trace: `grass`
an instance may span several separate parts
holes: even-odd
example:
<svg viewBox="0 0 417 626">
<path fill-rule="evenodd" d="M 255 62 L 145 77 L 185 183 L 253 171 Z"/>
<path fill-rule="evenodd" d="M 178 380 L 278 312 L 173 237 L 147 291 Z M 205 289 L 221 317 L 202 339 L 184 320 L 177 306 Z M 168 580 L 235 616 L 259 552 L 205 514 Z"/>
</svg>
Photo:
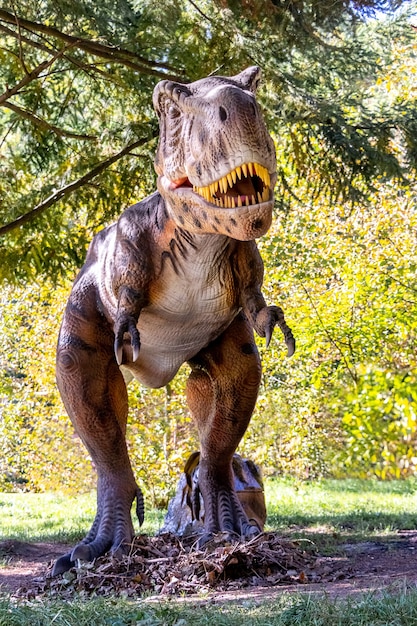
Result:
<svg viewBox="0 0 417 626">
<path fill-rule="evenodd" d="M 253 601 L 248 600 L 216 607 L 208 602 L 182 602 L 167 601 L 152 604 L 143 599 L 134 602 L 115 597 L 80 599 L 72 602 L 46 599 L 22 603 L 0 595 L 0 626 L 126 626 L 178 626 L 212 624 L 220 626 L 244 625 L 275 626 L 417 626 L 417 590 L 404 587 L 383 592 L 336 600 L 324 595 L 309 595 L 297 593 L 283 594 L 277 600 Z M 267 480 L 266 485 L 266 496 L 269 514 L 267 530 L 276 530 L 286 536 L 303 537 L 314 543 L 319 551 L 336 552 L 343 543 L 376 539 L 389 539 L 400 529 L 417 529 L 417 481 L 386 482 L 347 480 L 304 483 L 288 480 Z M 95 493 L 76 497 L 57 494 L 30 494 L 0 494 L 0 535 L 2 539 L 18 539 L 24 541 L 58 541 L 72 543 L 80 539 L 89 528 L 95 512 Z M 147 520 L 144 532 L 153 533 L 161 526 L 164 512 L 147 511 Z"/>
<path fill-rule="evenodd" d="M 183 603 L 166 601 L 153 605 L 145 601 L 131 602 L 115 598 L 82 600 L 72 602 L 44 601 L 18 605 L 6 598 L 0 602 L 0 626 L 114 626 L 213 626 L 316 626 L 417 626 L 417 591 L 405 588 L 396 593 L 368 594 L 362 596 L 334 601 L 328 597 L 285 593 L 276 600 L 257 603 L 250 601 L 240 604 L 232 602 L 218 606 L 207 604 Z"/>
<path fill-rule="evenodd" d="M 96 507 L 96 494 L 94 493 L 72 496 L 56 493 L 46 493 L 42 494 L 30 493 L 0 493 L 0 537 L 23 541 L 52 541 L 72 543 L 80 540 L 86 533 L 91 525 L 94 518 Z M 162 523 L 164 515 L 161 511 L 151 510 L 146 513 L 146 519 L 141 531 L 150 534 L 155 532 Z M 139 532 L 138 523 L 135 528 Z"/>
<path fill-rule="evenodd" d="M 267 528 L 294 538 L 306 538 L 313 542 L 321 552 L 335 550 L 339 544 L 376 539 L 389 539 L 400 529 L 404 530 L 417 528 L 417 481 L 413 480 L 387 482 L 352 480 L 326 480 L 308 483 L 297 483 L 292 480 L 266 481 L 265 489 L 268 513 Z"/>
<path fill-rule="evenodd" d="M 268 515 L 266 530 L 273 530 L 292 537 L 305 537 L 319 542 L 320 547 L 326 537 L 336 545 L 340 541 L 355 541 L 394 534 L 399 529 L 417 529 L 417 480 L 386 482 L 351 480 L 327 480 L 301 483 L 293 480 L 268 479 L 265 486 Z M 80 539 L 88 531 L 95 514 L 95 493 L 73 496 L 56 493 L 39 494 L 31 493 L 0 493 L 0 536 L 21 541 L 59 541 L 71 543 Z M 164 511 L 146 510 L 145 522 L 141 532 L 152 534 L 160 528 L 163 521 Z"/>
</svg>

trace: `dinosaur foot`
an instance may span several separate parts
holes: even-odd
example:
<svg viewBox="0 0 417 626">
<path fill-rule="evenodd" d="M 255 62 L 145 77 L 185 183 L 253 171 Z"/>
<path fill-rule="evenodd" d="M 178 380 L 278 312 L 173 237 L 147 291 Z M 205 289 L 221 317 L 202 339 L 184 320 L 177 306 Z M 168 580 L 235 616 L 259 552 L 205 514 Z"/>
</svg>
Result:
<svg viewBox="0 0 417 626">
<path fill-rule="evenodd" d="M 107 497 L 105 503 L 99 506 L 93 526 L 83 541 L 75 546 L 73 550 L 59 558 L 55 563 L 52 572 L 52 577 L 61 574 L 75 566 L 77 560 L 91 561 L 109 551 L 117 558 L 121 556 L 127 552 L 132 541 L 134 533 L 130 510 L 131 506 L 120 500 Z M 136 486 L 136 513 L 141 526 L 144 518 L 144 505 L 142 491 Z"/>
<path fill-rule="evenodd" d="M 261 529 L 254 520 L 249 520 L 233 488 L 222 486 L 211 487 L 207 489 L 200 483 L 200 487 L 203 495 L 204 507 L 204 531 L 199 540 L 200 548 L 217 536 L 225 542 L 235 542 L 239 540 L 248 540 L 261 533 Z"/>
</svg>

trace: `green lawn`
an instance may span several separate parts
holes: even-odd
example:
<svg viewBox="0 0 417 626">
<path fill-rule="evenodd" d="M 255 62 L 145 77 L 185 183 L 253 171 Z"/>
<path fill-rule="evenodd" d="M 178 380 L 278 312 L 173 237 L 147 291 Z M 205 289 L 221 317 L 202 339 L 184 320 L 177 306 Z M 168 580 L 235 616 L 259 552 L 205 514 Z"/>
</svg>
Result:
<svg viewBox="0 0 417 626">
<path fill-rule="evenodd" d="M 150 604 L 144 598 L 134 602 L 117 597 L 103 598 L 83 598 L 70 602 L 42 600 L 23 603 L 0 595 L 0 626 L 96 626 L 208 625 L 311 626 L 417 626 L 417 591 L 403 587 L 380 593 L 361 595 L 342 600 L 335 600 L 322 595 L 308 595 L 297 592 L 284 594 L 274 601 L 245 601 L 216 607 L 209 602 L 180 603 L 170 600 Z M 417 529 L 417 481 L 387 482 L 345 480 L 303 483 L 287 480 L 267 480 L 266 495 L 269 512 L 267 530 L 276 530 L 285 535 L 308 539 L 321 551 L 335 552 L 342 543 L 373 538 L 390 538 L 399 529 Z M 74 543 L 89 529 L 95 510 L 95 494 L 72 497 L 56 494 L 0 494 L 0 537 L 32 541 L 56 540 Z M 152 533 L 160 527 L 164 512 L 148 511 L 145 532 Z"/>
<path fill-rule="evenodd" d="M 371 536 L 392 534 L 398 529 L 408 529 L 417 528 L 417 480 L 387 482 L 348 480 L 340 481 L 330 480 L 308 483 L 285 480 L 266 480 L 265 491 L 268 511 L 267 530 L 275 530 L 286 535 L 307 537 L 322 542 L 327 535 L 335 540 L 356 540 Z M 88 531 L 95 514 L 95 493 L 73 496 L 54 493 L 41 494 L 27 493 L 12 494 L 0 492 L 0 537 L 27 541 L 56 541 L 73 542 L 78 540 Z M 147 510 L 144 525 L 141 530 L 145 533 L 154 533 L 163 523 L 164 511 Z"/>
<path fill-rule="evenodd" d="M 34 493 L 0 493 L 0 537 L 30 541 L 56 541 L 73 543 L 81 539 L 89 529 L 94 518 L 96 506 L 96 492 L 77 496 L 72 496 L 55 493 L 38 494 Z M 164 512 L 151 510 L 146 513 L 146 520 L 141 530 L 145 533 L 154 533 L 163 522 Z M 136 527 L 139 532 L 139 527 L 137 523 Z"/>
<path fill-rule="evenodd" d="M 417 626 L 417 592 L 405 589 L 396 594 L 390 593 L 367 595 L 350 599 L 333 601 L 325 596 L 319 597 L 304 595 L 298 593 L 284 594 L 275 601 L 269 601 L 259 604 L 248 601 L 242 604 L 228 603 L 222 606 L 187 604 L 166 601 L 156 605 L 149 605 L 142 601 L 128 602 L 117 598 L 80 600 L 72 602 L 35 602 L 24 605 L 17 605 L 7 599 L 0 603 L 0 626 L 184 626 L 188 625 L 197 626 Z"/>
<path fill-rule="evenodd" d="M 305 537 L 315 542 L 320 551 L 334 547 L 341 543 L 366 540 L 373 537 L 388 538 L 400 529 L 404 530 L 417 528 L 417 481 L 413 480 L 388 482 L 349 480 L 324 480 L 320 482 L 304 483 L 296 483 L 292 481 L 274 480 L 266 483 L 266 494 L 268 514 L 268 528 L 293 537 Z"/>
</svg>

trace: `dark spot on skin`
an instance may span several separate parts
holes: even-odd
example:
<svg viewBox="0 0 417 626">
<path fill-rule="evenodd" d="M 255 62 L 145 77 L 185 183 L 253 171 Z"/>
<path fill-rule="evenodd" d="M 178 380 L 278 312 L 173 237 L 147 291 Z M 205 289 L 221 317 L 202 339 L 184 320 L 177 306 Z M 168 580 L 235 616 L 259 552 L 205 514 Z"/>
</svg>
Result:
<svg viewBox="0 0 417 626">
<path fill-rule="evenodd" d="M 197 228 L 201 228 L 201 222 L 196 218 L 194 218 L 194 224 Z"/>
<path fill-rule="evenodd" d="M 199 133 L 199 139 L 200 143 L 204 145 L 206 142 L 206 134 L 204 130 L 201 130 Z"/>
<path fill-rule="evenodd" d="M 246 343 L 241 346 L 241 352 L 246 355 L 250 355 L 254 353 L 255 351 L 255 346 L 251 343 Z"/>
<path fill-rule="evenodd" d="M 227 113 L 226 109 L 222 106 L 219 107 L 219 113 L 220 119 L 223 123 L 224 122 L 226 121 L 228 116 Z"/>
<path fill-rule="evenodd" d="M 237 226 L 237 223 L 235 219 L 234 218 L 230 218 L 230 221 L 233 226 Z"/>
<path fill-rule="evenodd" d="M 229 234 L 231 233 L 231 229 L 230 228 L 226 226 L 225 229 Z"/>
<path fill-rule="evenodd" d="M 182 215 L 179 215 L 178 218 L 179 222 L 183 225 L 184 225 L 184 219 Z"/>
<path fill-rule="evenodd" d="M 200 164 L 197 164 L 195 170 L 196 168 L 196 173 L 200 178 L 202 174 L 201 166 Z"/>
<path fill-rule="evenodd" d="M 189 211 L 189 209 L 186 203 L 182 203 L 182 208 L 184 212 L 184 213 L 188 213 Z"/>
<path fill-rule="evenodd" d="M 263 223 L 262 219 L 257 219 L 259 220 L 255 220 L 252 224 L 252 228 L 255 230 L 259 230 L 258 229 L 262 228 L 263 224 Z"/>
<path fill-rule="evenodd" d="M 202 213 L 203 220 L 204 219 L 206 222 L 207 220 L 207 214 L 204 210 Z"/>
<path fill-rule="evenodd" d="M 216 215 L 214 218 L 216 223 L 219 224 L 220 224 L 220 220 Z"/>
</svg>

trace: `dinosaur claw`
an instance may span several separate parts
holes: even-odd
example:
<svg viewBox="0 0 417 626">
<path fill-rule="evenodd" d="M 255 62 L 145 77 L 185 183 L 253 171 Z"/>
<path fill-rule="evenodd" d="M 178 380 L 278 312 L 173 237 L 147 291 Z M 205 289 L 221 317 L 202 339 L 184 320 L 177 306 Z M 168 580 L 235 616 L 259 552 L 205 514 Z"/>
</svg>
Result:
<svg viewBox="0 0 417 626">
<path fill-rule="evenodd" d="M 287 347 L 287 357 L 291 357 L 294 354 L 296 346 L 295 339 L 291 332 L 291 335 L 287 335 L 285 336 L 285 340 Z"/>
<path fill-rule="evenodd" d="M 276 306 L 270 306 L 263 309 L 258 313 L 257 322 L 258 326 L 255 327 L 258 333 L 265 336 L 267 349 L 269 347 L 273 332 L 276 324 L 278 326 L 283 334 L 287 348 L 287 356 L 289 357 L 293 355 L 295 351 L 295 340 L 292 332 L 285 321 L 284 314 L 281 308 Z"/>
<path fill-rule="evenodd" d="M 86 544 L 78 544 L 73 550 L 71 554 L 71 559 L 74 563 L 77 560 L 90 561 L 93 559 L 90 546 Z"/>
<path fill-rule="evenodd" d="M 68 553 L 57 559 L 55 563 L 51 573 L 52 577 L 62 574 L 72 568 L 75 564 L 71 557 L 71 553 Z"/>
<path fill-rule="evenodd" d="M 271 329 L 271 326 L 267 326 L 265 330 L 266 348 L 268 348 L 269 347 L 272 336 L 273 330 L 273 326 Z"/>
<path fill-rule="evenodd" d="M 120 343 L 117 337 L 114 344 L 114 348 L 117 364 L 120 366 L 122 364 L 123 358 L 123 347 Z"/>
<path fill-rule="evenodd" d="M 139 346 L 135 345 L 132 344 L 132 358 L 133 362 L 137 361 L 137 360 L 139 356 L 140 349 Z"/>
<path fill-rule="evenodd" d="M 140 348 L 140 336 L 136 326 L 136 322 L 132 322 L 134 323 L 129 325 L 129 331 L 131 339 L 132 354 L 132 358 L 133 362 L 137 361 L 139 356 Z"/>
<path fill-rule="evenodd" d="M 134 362 L 138 359 L 140 350 L 140 336 L 136 326 L 136 321 L 132 318 L 118 324 L 116 326 L 117 331 L 114 343 L 114 350 L 117 363 L 119 366 L 123 364 L 124 344 L 124 333 L 129 333 L 130 334 L 132 353 L 132 361 Z"/>
</svg>

